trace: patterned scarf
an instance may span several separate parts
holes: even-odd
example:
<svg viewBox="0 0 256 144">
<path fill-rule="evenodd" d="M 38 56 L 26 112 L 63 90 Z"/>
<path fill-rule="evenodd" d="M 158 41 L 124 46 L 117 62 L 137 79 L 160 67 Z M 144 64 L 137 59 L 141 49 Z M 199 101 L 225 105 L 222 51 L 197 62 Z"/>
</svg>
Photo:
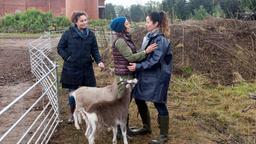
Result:
<svg viewBox="0 0 256 144">
<path fill-rule="evenodd" d="M 85 39 L 87 38 L 89 34 L 89 30 L 86 28 L 82 30 L 82 31 L 77 28 L 77 25 L 75 28 L 76 33 L 82 38 Z"/>
</svg>

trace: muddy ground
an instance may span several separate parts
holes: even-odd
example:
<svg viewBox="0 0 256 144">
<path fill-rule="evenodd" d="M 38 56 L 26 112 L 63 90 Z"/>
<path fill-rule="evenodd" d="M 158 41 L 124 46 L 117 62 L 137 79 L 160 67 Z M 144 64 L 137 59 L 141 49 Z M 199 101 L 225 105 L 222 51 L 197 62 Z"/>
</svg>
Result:
<svg viewBox="0 0 256 144">
<path fill-rule="evenodd" d="M 32 79 L 32 75 L 30 72 L 30 66 L 28 49 L 25 45 L 32 39 L 0 39 L 0 67 L 1 65 L 0 74 L 0 86 L 9 85 L 14 85 L 19 83 L 23 83 Z"/>
<path fill-rule="evenodd" d="M 30 71 L 30 67 L 29 54 L 28 50 L 27 43 L 34 39 L 0 39 L 0 98 L 0 110 L 1 110 L 29 88 L 33 85 L 34 81 L 34 77 L 32 75 Z M 6 128 L 10 127 L 17 119 L 19 117 L 26 111 L 36 98 L 41 92 L 41 90 L 38 86 L 32 92 L 22 99 L 12 108 L 5 113 L 0 117 L 0 135 L 7 130 Z M 12 137 L 7 137 L 8 140 L 3 143 L 12 143 L 16 141 L 16 137 L 18 137 L 24 132 L 24 128 L 29 126 L 32 122 L 31 119 L 36 112 L 32 112 L 32 113 L 28 115 L 18 127 L 13 130 Z"/>
<path fill-rule="evenodd" d="M 32 74 L 30 71 L 30 67 L 29 54 L 27 46 L 26 46 L 28 42 L 32 41 L 32 39 L 0 39 L 0 93 L 0 110 L 28 88 L 33 84 L 33 79 Z"/>
</svg>

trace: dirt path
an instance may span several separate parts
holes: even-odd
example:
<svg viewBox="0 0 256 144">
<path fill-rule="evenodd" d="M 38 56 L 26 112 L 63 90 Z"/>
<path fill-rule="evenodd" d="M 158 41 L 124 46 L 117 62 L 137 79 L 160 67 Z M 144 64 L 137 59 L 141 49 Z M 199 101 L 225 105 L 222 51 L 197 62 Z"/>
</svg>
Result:
<svg viewBox="0 0 256 144">
<path fill-rule="evenodd" d="M 0 86 L 8 85 L 12 85 L 24 82 L 29 80 L 32 78 L 32 74 L 30 72 L 30 66 L 28 49 L 26 45 L 28 42 L 32 40 L 33 39 L 0 39 L 0 68 L 1 66 L 0 73 Z"/>
</svg>

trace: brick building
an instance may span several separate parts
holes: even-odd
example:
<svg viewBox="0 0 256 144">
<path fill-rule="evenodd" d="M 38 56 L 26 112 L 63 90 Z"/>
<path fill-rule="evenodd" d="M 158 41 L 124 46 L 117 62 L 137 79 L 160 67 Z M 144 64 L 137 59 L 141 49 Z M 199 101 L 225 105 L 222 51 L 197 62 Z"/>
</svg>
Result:
<svg viewBox="0 0 256 144">
<path fill-rule="evenodd" d="M 104 16 L 105 0 L 0 0 L 0 16 L 4 15 L 6 13 L 14 13 L 24 11 L 30 8 L 35 8 L 41 10 L 45 12 L 50 11 L 56 16 L 65 15 L 69 17 L 70 17 L 73 11 L 77 11 L 81 10 L 87 12 L 90 18 L 94 19 L 103 18 Z"/>
</svg>

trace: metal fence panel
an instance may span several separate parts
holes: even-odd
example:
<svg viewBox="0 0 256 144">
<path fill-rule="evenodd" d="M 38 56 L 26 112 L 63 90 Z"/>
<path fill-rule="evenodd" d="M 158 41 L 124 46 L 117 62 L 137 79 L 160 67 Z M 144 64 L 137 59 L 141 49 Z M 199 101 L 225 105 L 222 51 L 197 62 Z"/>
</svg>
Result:
<svg viewBox="0 0 256 144">
<path fill-rule="evenodd" d="M 58 101 L 57 72 L 57 65 L 48 57 L 53 47 L 56 47 L 57 42 L 51 42 L 51 36 L 49 33 L 45 33 L 44 35 L 28 44 L 30 57 L 31 67 L 31 71 L 36 78 L 36 82 L 29 88 L 9 104 L 0 111 L 0 120 L 3 116 L 7 120 L 10 115 L 16 118 L 15 121 L 10 122 L 7 128 L 1 131 L 0 132 L 0 143 L 47 143 L 57 126 L 59 122 L 59 105 Z M 17 104 L 22 104 L 24 98 L 30 99 L 31 96 L 36 97 L 33 103 L 30 103 L 27 107 L 20 115 L 20 116 L 15 117 L 15 110 Z M 40 94 L 34 95 L 34 91 L 38 90 L 40 87 Z M 41 109 L 37 110 L 38 107 L 41 107 Z"/>
</svg>

